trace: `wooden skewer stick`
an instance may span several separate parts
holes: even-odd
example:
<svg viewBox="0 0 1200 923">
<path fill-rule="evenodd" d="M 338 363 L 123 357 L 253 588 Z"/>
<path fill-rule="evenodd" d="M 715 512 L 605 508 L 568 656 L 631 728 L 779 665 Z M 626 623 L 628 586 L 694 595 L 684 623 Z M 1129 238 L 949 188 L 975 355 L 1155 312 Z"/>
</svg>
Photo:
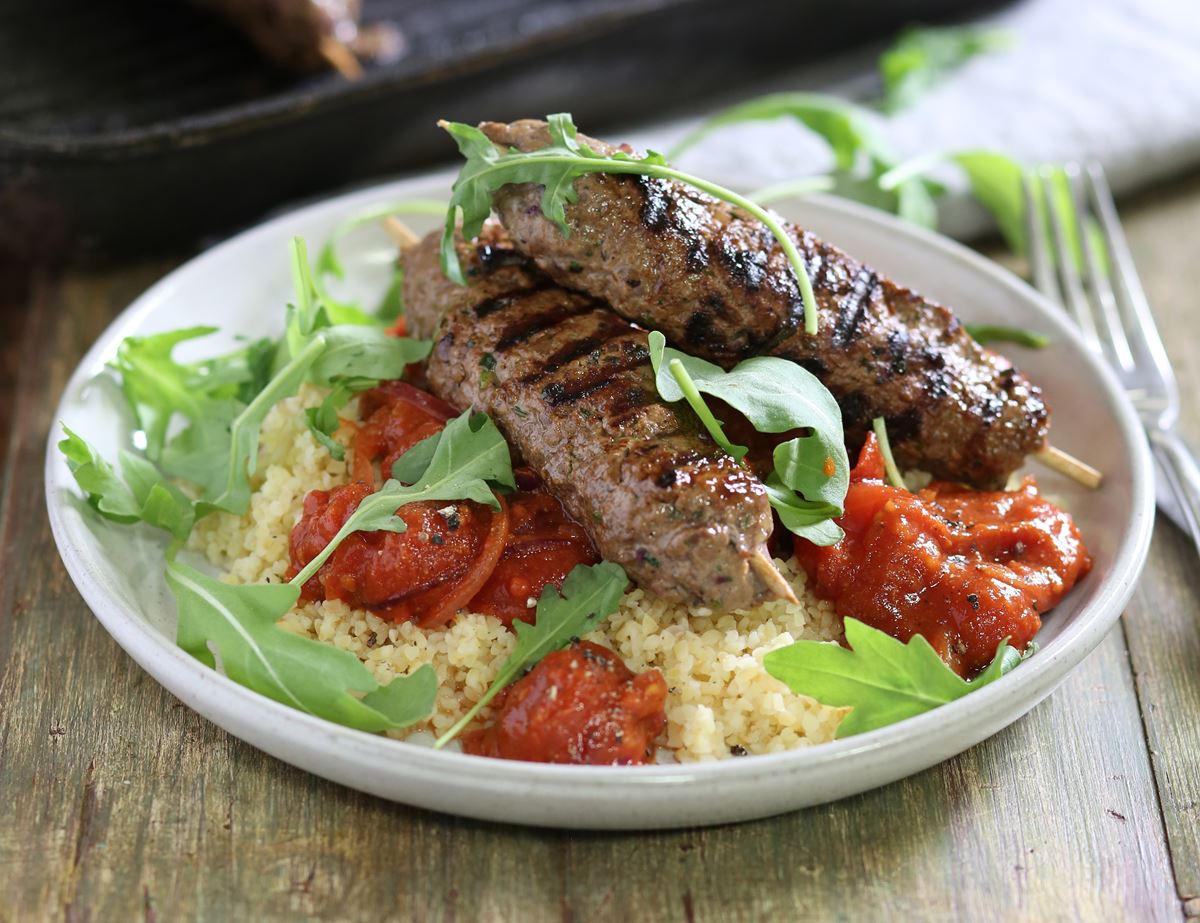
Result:
<svg viewBox="0 0 1200 923">
<path fill-rule="evenodd" d="M 1102 484 L 1103 476 L 1101 472 L 1066 452 L 1051 445 L 1047 445 L 1044 449 L 1033 454 L 1035 458 L 1048 467 L 1091 489 L 1096 489 Z"/>
<path fill-rule="evenodd" d="M 764 549 L 760 548 L 757 552 L 750 557 L 748 562 L 751 570 L 755 573 L 771 592 L 777 596 L 791 603 L 799 603 L 791 587 L 779 572 L 770 556 Z"/>
<path fill-rule="evenodd" d="M 393 216 L 389 216 L 382 221 L 384 229 L 397 244 L 402 251 L 412 248 L 420 242 L 420 237 L 404 222 Z"/>
<path fill-rule="evenodd" d="M 353 51 L 346 45 L 331 36 L 324 36 L 318 44 L 318 52 L 322 58 L 341 75 L 349 80 L 360 80 L 363 74 L 362 66 Z"/>
</svg>

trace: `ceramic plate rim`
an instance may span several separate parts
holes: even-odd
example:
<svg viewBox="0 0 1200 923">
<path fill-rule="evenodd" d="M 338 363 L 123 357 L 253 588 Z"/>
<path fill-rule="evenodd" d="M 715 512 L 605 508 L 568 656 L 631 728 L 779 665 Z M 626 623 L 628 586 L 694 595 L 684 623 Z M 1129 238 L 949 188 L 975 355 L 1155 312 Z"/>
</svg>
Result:
<svg viewBox="0 0 1200 923">
<path fill-rule="evenodd" d="M 635 767 L 565 766 L 523 763 L 439 751 L 340 726 L 290 708 L 235 683 L 198 662 L 107 595 L 94 572 L 97 566 L 71 540 L 66 516 L 78 513 L 59 497 L 75 488 L 56 448 L 60 435 L 55 424 L 49 435 L 45 467 L 45 494 L 53 535 L 68 572 L 88 606 L 122 648 L 169 691 L 211 719 L 210 710 L 225 711 L 239 704 L 296 731 L 318 733 L 355 752 L 402 756 L 416 768 L 502 782 L 571 781 L 633 786 L 704 780 L 743 781 L 785 766 L 792 769 L 852 760 L 863 754 L 914 742 L 936 730 L 941 736 L 968 728 L 1021 684 L 1034 704 L 1048 693 L 1105 637 L 1131 595 L 1147 556 L 1154 517 L 1152 462 L 1137 417 L 1111 371 L 1087 351 L 1079 339 L 1044 298 L 1002 267 L 956 242 L 867 207 L 828 196 L 813 195 L 811 204 L 915 238 L 939 257 L 956 261 L 1035 306 L 1060 338 L 1072 340 L 1077 355 L 1103 384 L 1121 436 L 1134 453 L 1131 460 L 1133 508 L 1129 512 L 1129 530 L 1114 553 L 1113 567 L 1093 602 L 1079 613 L 1050 646 L 995 683 L 951 704 L 878 730 L 813 747 L 719 762 Z M 392 199 L 449 174 L 437 173 L 388 182 L 306 204 L 250 228 L 197 255 L 152 285 L 109 324 L 72 373 L 56 410 L 55 421 L 61 420 L 71 395 L 92 378 L 117 342 L 170 299 L 181 275 L 302 216 L 327 209 L 345 213 L 369 203 Z M 163 678 L 168 664 L 174 672 Z"/>
</svg>

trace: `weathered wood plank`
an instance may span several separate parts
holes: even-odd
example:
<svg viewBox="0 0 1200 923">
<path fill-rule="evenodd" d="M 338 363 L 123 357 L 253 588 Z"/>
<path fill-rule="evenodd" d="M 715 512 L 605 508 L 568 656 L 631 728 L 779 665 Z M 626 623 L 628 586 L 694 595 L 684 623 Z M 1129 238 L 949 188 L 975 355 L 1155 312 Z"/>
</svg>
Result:
<svg viewBox="0 0 1200 923">
<path fill-rule="evenodd" d="M 1149 741 L 1179 892 L 1191 915 L 1200 917 L 1200 561 L 1190 540 L 1167 521 L 1158 523 L 1147 569 L 1124 621 Z M 1200 342 L 1196 335 L 1195 299 L 1200 287 L 1200 262 L 1196 261 L 1195 230 L 1200 224 L 1200 182 L 1194 179 L 1149 196 L 1122 210 L 1127 233 L 1173 364 L 1180 379 L 1183 402 L 1180 425 L 1194 446 L 1200 446 Z"/>
<path fill-rule="evenodd" d="M 240 743 L 181 706 L 129 661 L 84 608 L 58 562 L 40 504 L 41 453 L 55 398 L 76 360 L 113 313 L 157 274 L 158 266 L 73 277 L 35 292 L 43 310 L 24 315 L 0 538 L 6 573 L 0 599 L 0 919 L 426 919 L 543 920 L 623 917 L 632 920 L 871 919 L 1177 919 L 1180 915 L 1124 641 L 1117 632 L 1032 716 L 954 761 L 877 792 L 786 817 L 710 830 L 624 835 L 521 830 L 442 817 L 372 799 L 296 771 Z M 1178 723 L 1197 713 L 1194 698 L 1174 721 L 1151 726 L 1158 766 L 1188 768 Z M 1159 673 L 1139 668 L 1139 684 L 1179 709 L 1178 662 L 1154 647 Z M 1171 828 L 1177 874 L 1188 881 L 1187 836 L 1196 832 Z M 1130 622 L 1131 645 L 1149 644 L 1139 627 L 1149 616 Z M 1139 600 L 1131 612 L 1162 613 Z"/>
</svg>

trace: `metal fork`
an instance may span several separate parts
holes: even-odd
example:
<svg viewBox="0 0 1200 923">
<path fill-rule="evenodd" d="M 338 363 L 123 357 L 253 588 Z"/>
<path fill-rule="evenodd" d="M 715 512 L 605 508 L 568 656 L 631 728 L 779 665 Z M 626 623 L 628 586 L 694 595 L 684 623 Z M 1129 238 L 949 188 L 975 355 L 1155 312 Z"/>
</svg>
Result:
<svg viewBox="0 0 1200 923">
<path fill-rule="evenodd" d="M 1025 176 L 1024 188 L 1029 249 L 1035 285 L 1045 296 L 1064 306 L 1079 328 L 1088 347 L 1111 363 L 1140 417 L 1161 472 L 1159 505 L 1200 544 L 1200 466 L 1175 429 L 1179 413 L 1179 390 L 1130 253 L 1104 173 L 1098 164 L 1067 164 L 1059 168 L 1066 184 L 1069 213 L 1065 215 L 1052 192 L 1056 171 L 1049 167 Z M 1042 217 L 1048 214 L 1049 234 Z"/>
</svg>

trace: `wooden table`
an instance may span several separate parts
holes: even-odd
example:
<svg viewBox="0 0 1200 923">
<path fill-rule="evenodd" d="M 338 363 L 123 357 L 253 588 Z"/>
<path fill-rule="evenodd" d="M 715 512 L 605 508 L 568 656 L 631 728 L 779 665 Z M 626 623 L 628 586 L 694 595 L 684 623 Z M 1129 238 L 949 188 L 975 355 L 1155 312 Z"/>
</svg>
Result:
<svg viewBox="0 0 1200 923">
<path fill-rule="evenodd" d="M 55 402 L 78 358 L 116 313 L 174 264 L 159 261 L 98 271 L 10 271 L 1 277 L 0 450 L 5 454 L 0 539 L 0 920 L 274 920 L 278 919 L 591 920 L 899 919 L 1160 920 L 1200 917 L 1200 582 L 1197 553 L 1170 523 L 1158 523 L 1148 568 L 1121 625 L 1050 699 L 1018 724 L 952 761 L 876 792 L 774 819 L 714 829 L 640 834 L 591 834 L 513 828 L 441 816 L 377 800 L 308 775 L 242 744 L 175 701 L 122 652 L 84 606 L 58 560 L 43 508 L 41 469 Z M 1184 427 L 1200 445 L 1200 350 L 1193 310 L 1200 283 L 1200 179 L 1198 175 L 1124 204 L 1129 233 L 1186 396 Z"/>
</svg>

